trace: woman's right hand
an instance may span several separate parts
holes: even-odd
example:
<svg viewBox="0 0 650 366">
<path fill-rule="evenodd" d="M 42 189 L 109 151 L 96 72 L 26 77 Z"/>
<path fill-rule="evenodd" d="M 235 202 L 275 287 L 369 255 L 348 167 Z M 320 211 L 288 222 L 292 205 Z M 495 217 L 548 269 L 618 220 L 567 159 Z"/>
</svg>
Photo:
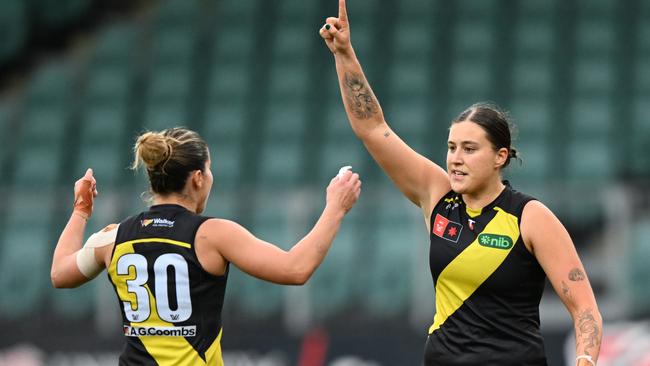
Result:
<svg viewBox="0 0 650 366">
<path fill-rule="evenodd" d="M 338 175 L 332 179 L 327 189 L 327 206 L 343 210 L 345 214 L 352 208 L 359 198 L 361 190 L 361 181 L 358 174 L 354 173 L 350 170 L 346 170 L 342 175 Z"/>
<path fill-rule="evenodd" d="M 352 52 L 352 48 L 350 38 L 350 31 L 346 8 L 345 0 L 339 0 L 339 11 L 338 18 L 334 17 L 328 17 L 325 23 L 319 31 L 319 33 L 332 53 L 336 55 L 350 55 Z"/>
<path fill-rule="evenodd" d="M 98 195 L 95 177 L 94 179 L 92 169 L 87 169 L 87 170 L 84 176 L 75 182 L 74 189 L 74 199 L 73 210 L 78 213 L 87 220 L 92 215 L 93 207 L 93 200 Z"/>
</svg>

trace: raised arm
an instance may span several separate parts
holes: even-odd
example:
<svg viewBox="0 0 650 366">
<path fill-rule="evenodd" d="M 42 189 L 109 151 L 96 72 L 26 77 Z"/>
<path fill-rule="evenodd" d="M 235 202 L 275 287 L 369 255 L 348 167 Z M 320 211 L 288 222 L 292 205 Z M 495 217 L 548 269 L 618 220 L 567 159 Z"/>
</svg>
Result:
<svg viewBox="0 0 650 366">
<path fill-rule="evenodd" d="M 423 209 L 427 218 L 434 205 L 450 188 L 448 176 L 445 170 L 413 150 L 392 131 L 385 120 L 382 110 L 363 72 L 350 42 L 350 28 L 346 9 L 345 0 L 339 0 L 339 16 L 327 18 L 326 23 L 319 31 L 327 46 L 334 55 L 341 93 L 346 112 L 352 128 L 357 137 L 361 139 L 372 156 L 407 198 Z"/>
<path fill-rule="evenodd" d="M 532 201 L 525 206 L 522 216 L 521 230 L 524 241 L 529 244 L 535 256 L 545 272 L 556 292 L 573 318 L 576 338 L 576 354 L 579 358 L 575 361 L 577 366 L 593 366 L 597 362 L 602 338 L 602 319 L 588 278 L 570 237 L 565 228 L 550 210 L 538 201 Z"/>
<path fill-rule="evenodd" d="M 305 283 L 324 259 L 338 231 L 343 218 L 356 202 L 360 194 L 361 182 L 358 175 L 349 171 L 339 177 L 334 177 L 327 190 L 327 200 L 326 205 L 319 219 L 311 231 L 288 251 L 257 238 L 247 230 L 235 222 L 218 219 L 207 220 L 197 231 L 197 252 L 200 262 L 207 271 L 214 274 L 222 274 L 225 270 L 225 263 L 230 262 L 248 274 L 267 281 L 282 284 L 300 285 Z"/>
<path fill-rule="evenodd" d="M 54 251 L 51 269 L 51 280 L 54 287 L 63 288 L 76 287 L 95 277 L 105 266 L 100 254 L 91 248 L 103 246 L 98 244 L 94 239 L 99 237 L 94 235 L 86 250 L 82 249 L 85 226 L 88 219 L 92 214 L 93 208 L 93 201 L 97 194 L 96 183 L 92 170 L 88 169 L 83 177 L 76 182 L 74 188 L 74 198 L 73 211 L 67 224 L 61 234 Z M 106 238 L 100 234 L 99 238 Z"/>
</svg>

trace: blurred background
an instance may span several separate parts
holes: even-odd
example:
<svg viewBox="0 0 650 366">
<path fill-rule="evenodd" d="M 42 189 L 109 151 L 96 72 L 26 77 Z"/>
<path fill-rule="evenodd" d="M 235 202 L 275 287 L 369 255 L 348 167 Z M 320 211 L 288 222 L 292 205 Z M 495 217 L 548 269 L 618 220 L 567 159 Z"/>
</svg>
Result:
<svg viewBox="0 0 650 366">
<path fill-rule="evenodd" d="M 145 176 L 128 171 L 134 139 L 140 132 L 182 125 L 200 132 L 211 147 L 215 183 L 206 214 L 236 220 L 258 236 L 288 249 L 310 229 L 324 205 L 325 187 L 340 166 L 351 164 L 365 180 L 360 203 L 350 212 L 326 260 L 305 287 L 282 287 L 255 280 L 233 268 L 227 289 L 222 346 L 226 365 L 305 366 L 420 366 L 427 330 L 433 319 L 435 296 L 427 263 L 428 237 L 419 209 L 406 200 L 379 169 L 350 130 L 340 98 L 333 59 L 317 33 L 326 17 L 338 14 L 336 0 L 118 0 L 3 0 L 0 4 L 0 360 L 0 365 L 114 365 L 123 343 L 118 305 L 105 277 L 73 290 L 53 290 L 49 278 L 51 254 L 71 211 L 73 182 L 92 166 L 100 193 L 86 235 L 147 207 L 140 194 L 148 189 Z M 416 150 L 444 166 L 448 123 L 466 107 L 478 101 L 493 101 L 510 111 L 520 130 L 515 144 L 523 154 L 523 165 L 513 164 L 506 174 L 515 188 L 536 196 L 556 213 L 569 230 L 589 274 L 606 325 L 600 365 L 650 365 L 650 120 L 650 2 L 642 0 L 347 0 L 354 47 L 392 128 Z M 573 355 L 572 319 L 549 285 L 541 304 L 542 324 L 550 365 L 572 365 Z"/>
</svg>

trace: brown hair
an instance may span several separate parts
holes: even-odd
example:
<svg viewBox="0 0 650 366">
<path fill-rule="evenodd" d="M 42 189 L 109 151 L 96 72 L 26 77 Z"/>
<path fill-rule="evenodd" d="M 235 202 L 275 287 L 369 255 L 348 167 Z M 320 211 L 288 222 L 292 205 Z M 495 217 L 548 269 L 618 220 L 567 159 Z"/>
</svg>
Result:
<svg viewBox="0 0 650 366">
<path fill-rule="evenodd" d="M 185 128 L 179 127 L 167 129 L 159 132 L 146 131 L 138 137 L 134 146 L 134 160 L 131 168 L 135 170 L 143 164 L 147 170 L 152 192 L 160 194 L 178 193 L 182 191 L 190 173 L 195 170 L 204 171 L 206 162 L 209 158 L 208 147 L 204 140 L 195 132 Z"/>
<path fill-rule="evenodd" d="M 480 102 L 471 106 L 461 113 L 451 124 L 467 121 L 475 123 L 481 127 L 486 133 L 488 139 L 497 151 L 502 148 L 508 149 L 508 156 L 503 166 L 507 167 L 511 159 L 515 159 L 521 161 L 518 151 L 511 145 L 512 141 L 512 132 L 514 129 L 514 124 L 511 120 L 507 112 L 495 105 L 490 103 Z"/>
</svg>

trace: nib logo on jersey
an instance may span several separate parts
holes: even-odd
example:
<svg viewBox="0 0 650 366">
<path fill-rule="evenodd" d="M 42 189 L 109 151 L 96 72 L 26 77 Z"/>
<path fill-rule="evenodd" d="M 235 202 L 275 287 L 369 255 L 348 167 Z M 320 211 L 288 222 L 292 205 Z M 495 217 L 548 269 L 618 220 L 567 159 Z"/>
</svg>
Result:
<svg viewBox="0 0 650 366">
<path fill-rule="evenodd" d="M 145 219 L 141 220 L 141 226 L 144 227 L 165 227 L 170 228 L 174 227 L 174 225 L 175 221 L 173 221 L 161 218 L 155 218 L 151 219 Z"/>
<path fill-rule="evenodd" d="M 432 233 L 441 238 L 457 243 L 463 228 L 461 224 L 450 220 L 444 217 L 437 213 L 433 224 Z"/>
</svg>

